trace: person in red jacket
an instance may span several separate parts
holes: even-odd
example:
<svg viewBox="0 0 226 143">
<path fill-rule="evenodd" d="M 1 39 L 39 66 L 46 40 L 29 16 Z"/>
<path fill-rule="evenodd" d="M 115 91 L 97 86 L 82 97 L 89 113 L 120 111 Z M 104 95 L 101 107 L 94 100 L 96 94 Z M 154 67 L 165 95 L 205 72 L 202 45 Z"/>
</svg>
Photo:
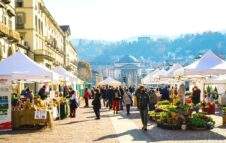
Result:
<svg viewBox="0 0 226 143">
<path fill-rule="evenodd" d="M 85 103 L 85 107 L 89 107 L 89 103 L 88 102 L 90 93 L 89 95 L 89 91 L 88 88 L 86 88 L 84 94 Z"/>
</svg>

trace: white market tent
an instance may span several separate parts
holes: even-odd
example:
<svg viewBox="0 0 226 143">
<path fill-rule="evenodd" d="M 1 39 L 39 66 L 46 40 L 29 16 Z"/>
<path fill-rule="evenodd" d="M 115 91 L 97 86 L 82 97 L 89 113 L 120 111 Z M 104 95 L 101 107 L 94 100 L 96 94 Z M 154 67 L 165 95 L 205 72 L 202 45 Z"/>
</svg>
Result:
<svg viewBox="0 0 226 143">
<path fill-rule="evenodd" d="M 142 84 L 147 84 L 145 85 L 149 84 L 153 84 L 151 82 L 151 78 L 152 76 L 160 71 L 161 70 L 157 69 L 156 70 L 150 73 L 141 80 L 142 82 Z"/>
<path fill-rule="evenodd" d="M 190 77 L 199 76 L 203 77 L 213 75 L 219 75 L 226 74 L 226 62 L 213 53 L 210 49 L 209 51 L 204 54 L 200 59 L 189 65 L 174 72 L 174 76 L 179 77 Z"/>
<path fill-rule="evenodd" d="M 105 85 L 116 86 L 120 86 L 121 84 L 122 83 L 118 81 L 112 78 L 113 77 L 108 77 L 108 78 L 100 82 L 98 85 L 102 86 Z"/>
<path fill-rule="evenodd" d="M 179 64 L 173 64 L 173 66 L 167 71 L 165 76 L 163 77 L 166 78 L 173 78 L 174 74 L 175 71 L 179 69 L 183 68 L 183 66 Z"/>
<path fill-rule="evenodd" d="M 0 76 L 11 76 L 12 80 L 24 80 L 41 81 L 54 80 L 58 80 L 58 74 L 54 72 L 49 69 L 38 64 L 25 55 L 19 51 L 0 62 L 0 68 L 1 66 L 0 72 Z"/>
<path fill-rule="evenodd" d="M 152 80 L 159 79 L 162 77 L 165 77 L 167 73 L 165 69 L 161 69 L 160 71 L 152 75 L 151 78 Z"/>
<path fill-rule="evenodd" d="M 61 75 L 60 78 L 60 80 L 67 81 L 72 81 L 70 82 L 77 81 L 78 80 L 76 76 L 69 72 L 67 70 L 60 66 L 56 67 L 54 71 L 59 74 Z"/>
</svg>

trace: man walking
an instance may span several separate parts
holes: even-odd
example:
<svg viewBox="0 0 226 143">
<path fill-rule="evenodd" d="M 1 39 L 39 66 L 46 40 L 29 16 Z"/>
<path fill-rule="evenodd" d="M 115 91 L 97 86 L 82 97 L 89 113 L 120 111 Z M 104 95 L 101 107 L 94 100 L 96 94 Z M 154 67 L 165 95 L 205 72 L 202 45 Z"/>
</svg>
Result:
<svg viewBox="0 0 226 143">
<path fill-rule="evenodd" d="M 137 105 L 140 112 L 141 120 L 143 125 L 142 130 L 147 131 L 147 127 L 148 115 L 148 110 L 149 100 L 149 96 L 145 91 L 145 90 L 144 86 L 140 86 L 140 90 L 138 90 L 136 97 L 137 95 Z"/>
</svg>

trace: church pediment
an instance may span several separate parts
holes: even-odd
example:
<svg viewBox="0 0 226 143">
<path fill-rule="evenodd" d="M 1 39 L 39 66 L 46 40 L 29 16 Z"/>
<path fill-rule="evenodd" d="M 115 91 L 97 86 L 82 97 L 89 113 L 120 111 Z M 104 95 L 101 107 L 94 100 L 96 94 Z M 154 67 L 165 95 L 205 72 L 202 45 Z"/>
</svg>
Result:
<svg viewBox="0 0 226 143">
<path fill-rule="evenodd" d="M 131 64 L 125 64 L 127 65 L 123 65 L 119 68 L 124 69 L 137 69 L 141 68 L 137 65 Z"/>
</svg>

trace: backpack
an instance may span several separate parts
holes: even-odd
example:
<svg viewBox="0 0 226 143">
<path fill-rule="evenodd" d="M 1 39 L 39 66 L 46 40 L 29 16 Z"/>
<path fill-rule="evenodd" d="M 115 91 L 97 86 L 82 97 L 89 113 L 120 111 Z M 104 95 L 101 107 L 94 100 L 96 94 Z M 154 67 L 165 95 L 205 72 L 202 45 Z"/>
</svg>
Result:
<svg viewBox="0 0 226 143">
<path fill-rule="evenodd" d="M 149 97 L 149 100 L 150 104 L 156 104 L 157 102 L 157 95 L 153 92 L 152 92 Z"/>
</svg>

